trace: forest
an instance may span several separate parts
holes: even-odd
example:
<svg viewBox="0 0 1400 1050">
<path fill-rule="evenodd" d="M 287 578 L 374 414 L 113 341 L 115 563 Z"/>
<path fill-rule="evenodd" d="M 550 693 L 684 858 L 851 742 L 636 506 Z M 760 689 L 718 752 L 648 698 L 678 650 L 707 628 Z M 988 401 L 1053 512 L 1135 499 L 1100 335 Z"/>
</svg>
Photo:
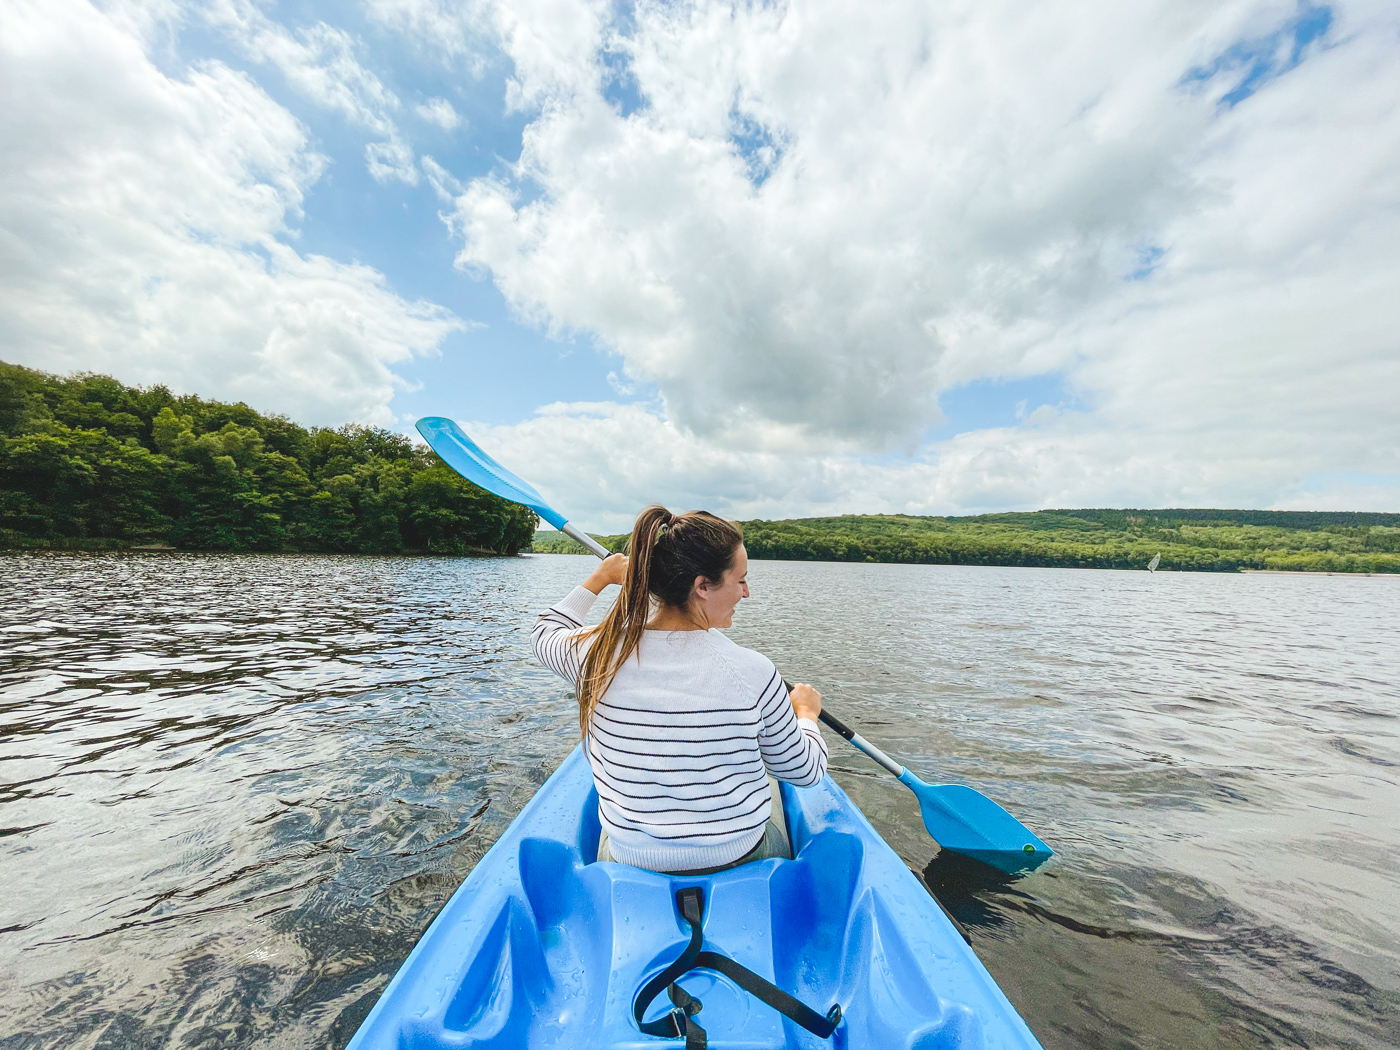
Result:
<svg viewBox="0 0 1400 1050">
<path fill-rule="evenodd" d="M 898 515 L 859 515 L 774 521 L 742 521 L 749 556 L 764 559 L 1132 569 L 1143 569 L 1160 553 L 1160 570 L 1221 571 L 1259 570 L 1400 573 L 1400 514 L 1189 509 L 1169 510 L 1125 510 L 1091 509 L 1005 513 L 963 517 L 925 517 Z M 539 531 L 532 547 L 537 552 L 586 553 L 580 545 L 551 530 Z M 608 549 L 621 550 L 626 536 L 598 536 Z"/>
<path fill-rule="evenodd" d="M 426 448 L 401 435 L 367 426 L 303 427 L 281 416 L 261 414 L 246 405 L 175 395 L 164 386 L 130 387 L 102 374 L 58 376 L 0 362 L 0 548 L 112 549 L 145 546 L 193 550 L 387 553 L 514 554 L 528 548 L 539 520 L 533 512 L 493 496 L 465 481 Z"/>
</svg>

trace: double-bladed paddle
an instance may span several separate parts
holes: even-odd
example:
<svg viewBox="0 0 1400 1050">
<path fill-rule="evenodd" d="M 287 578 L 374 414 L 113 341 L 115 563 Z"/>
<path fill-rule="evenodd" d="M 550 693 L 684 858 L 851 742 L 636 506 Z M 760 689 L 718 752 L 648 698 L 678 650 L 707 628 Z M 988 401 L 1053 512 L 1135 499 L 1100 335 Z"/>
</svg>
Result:
<svg viewBox="0 0 1400 1050">
<path fill-rule="evenodd" d="M 942 848 L 971 857 L 1010 873 L 1032 869 L 1052 855 L 1050 848 L 994 800 L 964 785 L 929 785 L 823 709 L 820 720 L 906 785 L 918 800 L 926 829 Z M 506 469 L 477 446 L 454 421 L 443 417 L 427 417 L 417 422 L 417 429 L 434 451 L 457 473 L 480 487 L 504 499 L 528 507 L 553 526 L 583 545 L 601 559 L 612 553 L 553 509 L 531 485 Z"/>
</svg>

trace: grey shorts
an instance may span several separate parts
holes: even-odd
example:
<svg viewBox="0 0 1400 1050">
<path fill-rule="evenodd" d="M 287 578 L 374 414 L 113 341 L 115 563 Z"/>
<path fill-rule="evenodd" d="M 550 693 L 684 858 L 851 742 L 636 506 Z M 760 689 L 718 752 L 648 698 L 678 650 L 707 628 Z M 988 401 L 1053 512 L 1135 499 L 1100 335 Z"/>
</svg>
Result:
<svg viewBox="0 0 1400 1050">
<path fill-rule="evenodd" d="M 755 861 L 769 858 L 792 859 L 792 853 L 786 832 L 781 797 L 776 779 L 769 777 L 769 784 L 772 800 L 774 819 L 769 820 L 759 841 L 748 853 L 733 862 L 713 867 L 681 871 L 669 871 L 660 873 L 671 875 L 709 875 Z M 604 829 L 601 833 L 597 855 L 597 861 L 613 861 L 607 833 Z"/>
</svg>

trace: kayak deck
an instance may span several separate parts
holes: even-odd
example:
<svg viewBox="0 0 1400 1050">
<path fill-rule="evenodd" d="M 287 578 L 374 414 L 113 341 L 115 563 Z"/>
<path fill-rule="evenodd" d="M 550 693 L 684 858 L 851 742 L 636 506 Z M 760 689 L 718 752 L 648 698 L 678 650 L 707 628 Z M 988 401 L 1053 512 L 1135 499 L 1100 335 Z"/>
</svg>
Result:
<svg viewBox="0 0 1400 1050">
<path fill-rule="evenodd" d="M 691 931 L 676 909 L 674 893 L 685 886 L 704 886 L 704 946 L 733 958 L 822 1013 L 839 1002 L 845 1019 L 829 1040 L 814 1036 L 712 971 L 694 970 L 677 982 L 705 1005 L 697 1017 L 715 1050 L 810 1048 L 905 1050 L 1040 1047 L 1033 1035 L 927 891 L 829 776 L 811 789 L 780 785 L 796 860 L 763 860 L 713 875 L 681 878 L 595 860 L 600 829 L 591 771 L 576 747 L 464 881 L 422 937 L 349 1044 L 350 1050 L 436 1050 L 440 1048 L 683 1048 L 684 1041 L 642 1035 L 632 1021 L 632 999 L 646 980 L 681 955 Z M 650 1008 L 648 1021 L 671 1007 L 663 994 Z"/>
</svg>

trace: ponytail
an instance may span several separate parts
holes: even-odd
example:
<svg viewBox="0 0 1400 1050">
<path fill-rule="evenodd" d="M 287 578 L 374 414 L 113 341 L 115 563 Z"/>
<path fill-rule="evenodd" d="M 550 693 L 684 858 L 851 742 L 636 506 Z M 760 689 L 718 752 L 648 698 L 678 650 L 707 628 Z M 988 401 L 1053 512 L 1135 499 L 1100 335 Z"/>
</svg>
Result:
<svg viewBox="0 0 1400 1050">
<path fill-rule="evenodd" d="M 584 657 L 577 684 L 581 733 L 587 737 L 593 711 L 623 664 L 636 652 L 651 612 L 651 601 L 682 609 L 687 605 L 697 576 L 717 583 L 733 563 L 735 553 L 744 540 L 739 526 L 702 510 L 675 515 L 660 505 L 651 505 L 638 515 L 628 542 L 629 564 L 618 598 L 601 623 L 578 638 L 591 638 L 593 643 Z"/>
</svg>

